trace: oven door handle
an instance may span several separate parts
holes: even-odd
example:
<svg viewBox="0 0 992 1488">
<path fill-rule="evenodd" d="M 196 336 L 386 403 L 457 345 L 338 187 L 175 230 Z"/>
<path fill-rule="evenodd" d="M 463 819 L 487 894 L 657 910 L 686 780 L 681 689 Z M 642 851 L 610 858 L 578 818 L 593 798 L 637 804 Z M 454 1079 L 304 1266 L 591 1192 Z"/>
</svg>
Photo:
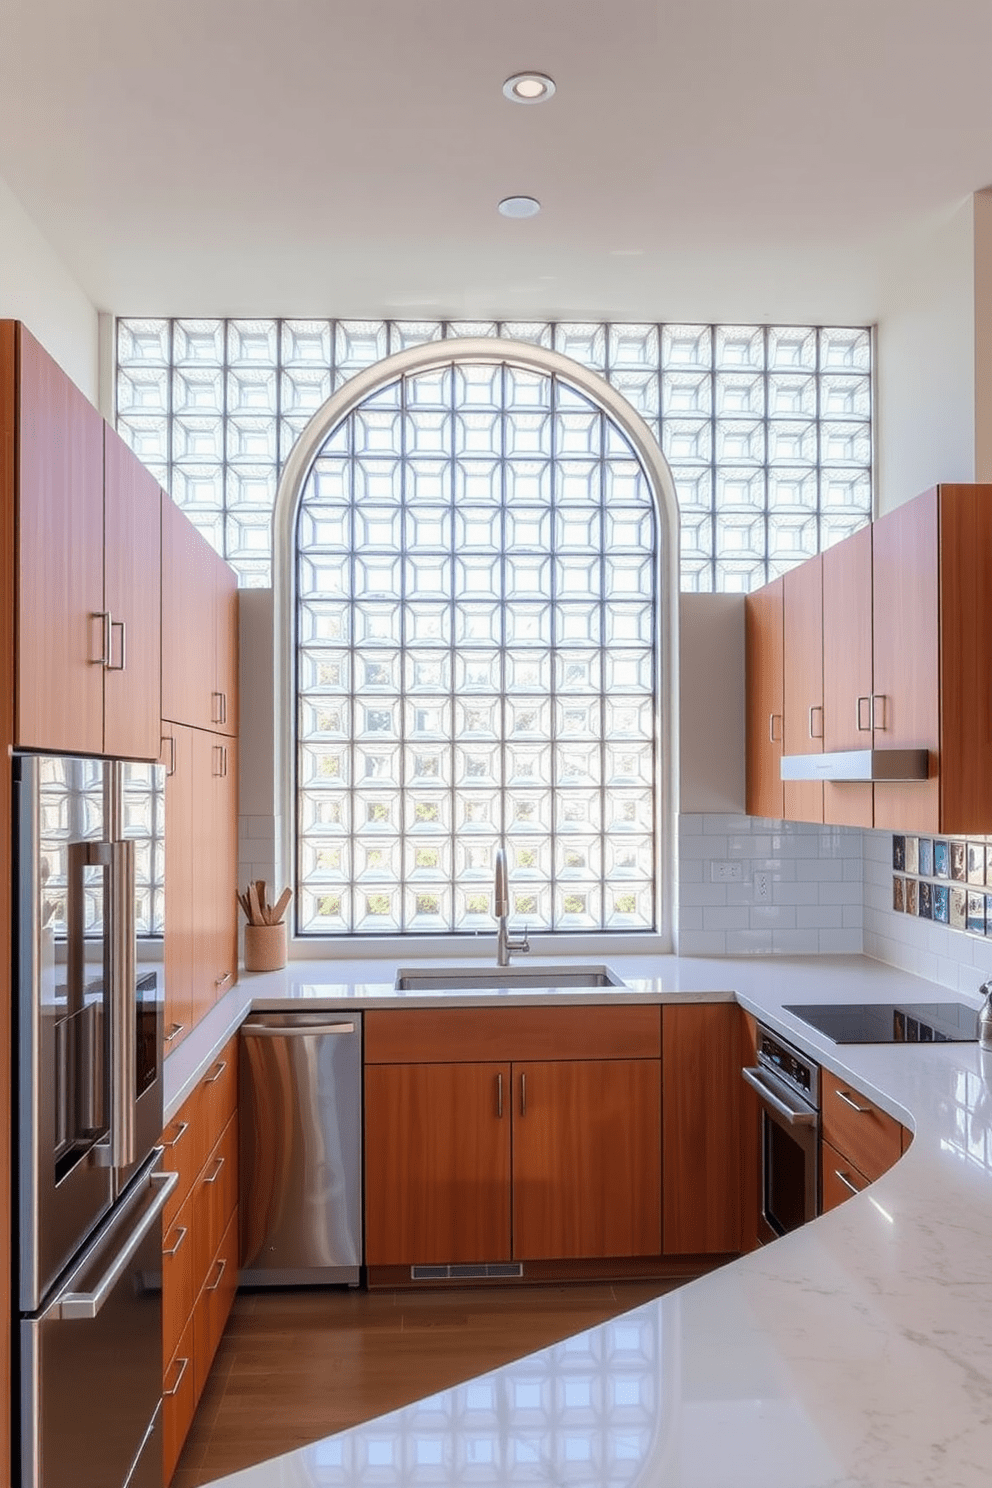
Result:
<svg viewBox="0 0 992 1488">
<path fill-rule="evenodd" d="M 817 1119 L 816 1112 L 806 1107 L 793 1106 L 786 1101 L 771 1086 L 761 1069 L 757 1068 L 743 1068 L 741 1072 L 743 1078 L 758 1094 L 761 1099 L 785 1118 L 789 1125 L 798 1126 L 814 1126 Z"/>
</svg>

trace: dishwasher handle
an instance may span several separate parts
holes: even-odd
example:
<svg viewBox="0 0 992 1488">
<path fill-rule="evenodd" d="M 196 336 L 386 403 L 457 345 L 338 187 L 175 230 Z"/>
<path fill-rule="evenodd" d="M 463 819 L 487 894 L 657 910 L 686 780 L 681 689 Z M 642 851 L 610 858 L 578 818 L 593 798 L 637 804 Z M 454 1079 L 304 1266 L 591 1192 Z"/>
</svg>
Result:
<svg viewBox="0 0 992 1488">
<path fill-rule="evenodd" d="M 246 1023 L 242 1025 L 241 1032 L 243 1036 L 274 1038 L 293 1037 L 307 1037 L 329 1035 L 343 1035 L 354 1034 L 356 1030 L 355 1022 L 345 1022 L 321 1025 L 297 1025 L 289 1024 L 282 1026 Z"/>
</svg>

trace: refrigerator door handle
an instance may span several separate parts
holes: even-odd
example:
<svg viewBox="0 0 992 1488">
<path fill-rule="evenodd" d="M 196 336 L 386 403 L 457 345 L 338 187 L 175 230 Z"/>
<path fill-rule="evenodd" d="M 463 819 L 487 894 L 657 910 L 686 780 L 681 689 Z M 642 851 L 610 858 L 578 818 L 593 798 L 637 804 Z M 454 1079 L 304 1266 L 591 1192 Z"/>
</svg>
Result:
<svg viewBox="0 0 992 1488">
<path fill-rule="evenodd" d="M 67 1292 L 56 1305 L 60 1318 L 67 1320 L 92 1320 L 98 1315 L 118 1280 L 126 1269 L 138 1248 L 154 1224 L 158 1221 L 170 1195 L 179 1180 L 179 1173 L 151 1173 L 149 1183 L 159 1190 L 156 1197 L 96 1285 L 90 1292 Z"/>
<path fill-rule="evenodd" d="M 111 1163 L 116 1168 L 129 1167 L 136 1159 L 137 1004 L 136 966 L 135 872 L 134 841 L 122 840 L 113 843 L 111 853 L 111 906 L 112 943 L 110 949 L 111 977 L 111 1038 L 112 1060 L 111 1122 Z"/>
</svg>

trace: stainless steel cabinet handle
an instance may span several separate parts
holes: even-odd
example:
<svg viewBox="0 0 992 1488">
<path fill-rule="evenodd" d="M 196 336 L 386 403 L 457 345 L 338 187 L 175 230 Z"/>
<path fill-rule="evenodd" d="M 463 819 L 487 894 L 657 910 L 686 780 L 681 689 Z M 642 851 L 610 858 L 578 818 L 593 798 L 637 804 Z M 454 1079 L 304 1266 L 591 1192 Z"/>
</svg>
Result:
<svg viewBox="0 0 992 1488">
<path fill-rule="evenodd" d="M 111 621 L 111 647 L 105 669 L 123 672 L 126 668 L 126 621 Z M 114 630 L 120 630 L 120 663 L 114 663 L 112 659 L 112 635 Z"/>
<path fill-rule="evenodd" d="M 241 1026 L 242 1037 L 261 1037 L 270 1038 L 293 1037 L 303 1037 L 346 1034 L 355 1034 L 355 1022 L 344 1022 L 324 1025 L 278 1026 L 254 1024 Z"/>
<path fill-rule="evenodd" d="M 216 1159 L 216 1164 L 212 1174 L 204 1179 L 204 1185 L 212 1185 L 217 1182 L 226 1162 L 226 1158 L 221 1156 Z"/>
<path fill-rule="evenodd" d="M 111 628 L 112 620 L 110 611 L 93 612 L 92 619 L 102 621 L 101 654 L 94 660 L 94 664 L 99 665 L 105 668 L 109 666 L 111 658 Z"/>
<path fill-rule="evenodd" d="M 775 726 L 775 719 L 782 720 L 782 715 L 778 713 L 769 713 L 769 742 L 773 743 L 782 742 L 782 737 L 781 733 L 776 739 Z"/>
<path fill-rule="evenodd" d="M 872 1107 L 859 1105 L 848 1093 L 836 1089 L 835 1094 L 843 1103 L 856 1112 L 860 1114 L 872 1114 Z"/>
<path fill-rule="evenodd" d="M 177 1394 L 189 1364 L 189 1358 L 182 1358 L 174 1361 L 179 1367 L 177 1376 L 174 1384 L 169 1388 L 163 1388 L 163 1397 L 172 1397 Z"/>
<path fill-rule="evenodd" d="M 223 986 L 232 979 L 232 973 L 229 971 L 215 978 L 215 986 L 219 988 Z"/>
<path fill-rule="evenodd" d="M 802 1126 L 816 1124 L 816 1113 L 811 1110 L 801 1110 L 789 1104 L 771 1088 L 764 1078 L 761 1069 L 745 1068 L 741 1072 L 743 1079 L 757 1092 L 761 1099 L 786 1118 L 790 1125 Z"/>
<path fill-rule="evenodd" d="M 520 1112 L 521 1116 L 526 1116 L 526 1074 L 521 1072 L 521 1084 L 520 1088 L 521 1092 Z"/>
<path fill-rule="evenodd" d="M 168 1032 L 165 1035 L 165 1042 L 170 1043 L 176 1039 L 186 1026 L 183 1022 L 170 1024 Z"/>
<path fill-rule="evenodd" d="M 176 1226 L 176 1232 L 178 1237 L 174 1245 L 169 1248 L 163 1248 L 163 1257 L 173 1257 L 178 1253 L 186 1239 L 188 1234 L 188 1228 L 183 1226 Z"/>
<path fill-rule="evenodd" d="M 205 1077 L 204 1082 L 206 1084 L 216 1083 L 227 1067 L 227 1061 L 222 1059 L 213 1067 L 211 1073 Z"/>
<path fill-rule="evenodd" d="M 852 1195 L 858 1194 L 861 1190 L 840 1170 L 834 1169 L 834 1175 Z"/>
<path fill-rule="evenodd" d="M 221 704 L 221 714 L 220 723 L 224 726 L 227 722 L 227 698 L 226 691 L 222 691 L 220 694 Z"/>
<path fill-rule="evenodd" d="M 887 731 L 886 715 L 886 707 L 887 697 L 883 694 L 873 694 L 871 698 L 871 726 L 873 730 Z M 876 705 L 879 705 L 878 710 L 881 716 L 881 722 L 876 716 Z"/>
<path fill-rule="evenodd" d="M 503 1078 L 502 1073 L 497 1073 L 497 1114 L 498 1118 L 502 1118 L 504 1113 L 503 1090 Z"/>
<path fill-rule="evenodd" d="M 168 743 L 170 747 L 170 761 L 166 771 L 167 778 L 174 776 L 176 769 L 176 742 L 174 734 L 162 737 L 162 743 Z"/>
<path fill-rule="evenodd" d="M 864 695 L 858 697 L 856 701 L 856 727 L 859 732 L 872 732 L 871 713 L 871 699 L 870 695 Z M 863 723 L 863 709 L 867 706 L 868 710 L 868 721 Z"/>
<path fill-rule="evenodd" d="M 162 1146 L 170 1149 L 175 1147 L 188 1129 L 189 1123 L 181 1120 L 178 1124 L 178 1129 L 170 1140 L 162 1139 Z"/>
<path fill-rule="evenodd" d="M 124 1273 L 147 1234 L 158 1220 L 171 1192 L 180 1179 L 178 1173 L 157 1173 L 151 1175 L 150 1183 L 160 1190 L 155 1200 L 134 1230 L 123 1248 L 117 1252 L 111 1264 L 94 1289 L 86 1293 L 67 1293 L 57 1305 L 59 1317 L 68 1320 L 91 1320 L 98 1315 L 120 1277 Z"/>
<path fill-rule="evenodd" d="M 212 705 L 212 722 L 216 724 L 221 724 L 225 721 L 224 714 L 224 695 L 220 690 L 215 690 L 211 693 Z"/>
<path fill-rule="evenodd" d="M 222 1258 L 216 1264 L 220 1267 L 216 1279 L 213 1283 L 206 1286 L 205 1290 L 212 1292 L 217 1291 L 225 1271 L 227 1263 L 226 1258 Z"/>
<path fill-rule="evenodd" d="M 811 705 L 809 709 L 809 737 L 812 739 L 823 739 L 823 705 Z M 819 733 L 814 732 L 813 720 L 815 712 L 820 714 L 820 726 Z"/>
</svg>

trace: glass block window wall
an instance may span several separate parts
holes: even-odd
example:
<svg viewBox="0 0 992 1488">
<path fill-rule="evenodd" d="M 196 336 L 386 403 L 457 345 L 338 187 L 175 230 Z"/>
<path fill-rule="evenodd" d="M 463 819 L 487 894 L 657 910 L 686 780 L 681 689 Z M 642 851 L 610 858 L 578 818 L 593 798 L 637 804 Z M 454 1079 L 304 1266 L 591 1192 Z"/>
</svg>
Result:
<svg viewBox="0 0 992 1488">
<path fill-rule="evenodd" d="M 243 586 L 270 583 L 272 508 L 281 466 L 310 415 L 348 378 L 394 351 L 442 337 L 502 335 L 555 349 L 607 378 L 656 432 L 673 472 L 680 506 L 682 589 L 748 591 L 867 523 L 872 509 L 871 337 L 867 328 L 698 325 L 304 320 L 122 319 L 118 321 L 117 415 L 119 431 L 236 571 Z"/>
</svg>

